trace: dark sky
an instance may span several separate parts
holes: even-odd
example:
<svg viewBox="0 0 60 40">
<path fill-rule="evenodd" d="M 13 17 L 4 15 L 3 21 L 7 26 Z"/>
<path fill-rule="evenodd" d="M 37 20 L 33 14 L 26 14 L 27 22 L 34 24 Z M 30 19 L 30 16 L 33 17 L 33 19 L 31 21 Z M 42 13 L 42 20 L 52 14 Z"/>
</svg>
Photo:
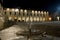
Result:
<svg viewBox="0 0 60 40">
<path fill-rule="evenodd" d="M 54 11 L 56 10 L 57 5 L 60 5 L 60 1 L 58 0 L 3 0 L 3 6 L 6 7 L 16 7 L 20 8 L 24 8 L 28 9 L 26 8 L 36 9 L 37 11 L 37 9 L 41 10 L 45 10 Z"/>
</svg>

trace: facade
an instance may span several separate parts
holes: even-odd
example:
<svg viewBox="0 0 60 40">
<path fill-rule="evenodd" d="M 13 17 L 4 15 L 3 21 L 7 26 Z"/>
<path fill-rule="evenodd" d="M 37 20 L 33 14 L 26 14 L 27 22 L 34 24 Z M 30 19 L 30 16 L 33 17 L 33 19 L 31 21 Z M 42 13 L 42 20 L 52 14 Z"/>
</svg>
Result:
<svg viewBox="0 0 60 40">
<path fill-rule="evenodd" d="M 4 10 L 2 6 L 0 6 L 1 10 L 0 8 L 1 13 L 0 14 L 5 17 L 5 19 L 14 21 L 21 22 L 22 21 L 27 22 L 31 21 L 29 22 L 40 22 L 47 21 L 51 21 L 51 18 L 49 16 L 49 12 L 47 11 L 43 11 L 31 10 L 22 9 L 12 8 L 4 8 Z"/>
<path fill-rule="evenodd" d="M 41 11 L 33 10 L 29 10 L 23 9 L 25 10 L 21 9 L 17 9 L 11 8 L 13 9 L 7 8 L 2 11 L 4 12 L 3 15 L 8 17 L 8 21 L 9 20 L 15 21 L 13 20 L 18 21 L 30 22 L 28 21 L 34 22 L 47 21 L 51 20 L 51 18 L 49 18 L 49 12 L 47 11 Z"/>
</svg>

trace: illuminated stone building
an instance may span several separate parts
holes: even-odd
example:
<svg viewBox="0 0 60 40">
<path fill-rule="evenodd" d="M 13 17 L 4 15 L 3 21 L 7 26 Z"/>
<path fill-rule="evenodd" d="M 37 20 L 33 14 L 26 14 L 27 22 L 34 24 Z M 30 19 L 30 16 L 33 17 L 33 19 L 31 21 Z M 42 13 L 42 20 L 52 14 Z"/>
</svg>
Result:
<svg viewBox="0 0 60 40">
<path fill-rule="evenodd" d="M 14 20 L 18 22 L 19 21 L 30 22 L 28 21 L 34 22 L 47 21 L 49 21 L 49 19 L 51 20 L 51 18 L 48 18 L 49 16 L 49 12 L 47 11 L 41 11 L 33 10 L 29 10 L 23 9 L 25 10 L 21 9 L 15 9 L 13 8 L 9 9 L 11 8 L 7 8 L 2 11 L 4 12 L 3 15 L 9 18 L 7 19 L 10 20 L 14 21 Z"/>
<path fill-rule="evenodd" d="M 2 9 L 4 8 L 0 6 L 0 11 L 1 13 L 0 14 L 4 16 L 6 19 L 7 17 L 7 20 L 17 21 L 18 23 L 18 21 L 21 22 L 22 21 L 27 22 L 31 21 L 29 22 L 35 22 L 48 21 L 52 19 L 50 18 L 49 17 L 49 12 L 47 11 L 43 11 L 31 10 L 23 9 L 11 8 L 6 8 Z"/>
</svg>

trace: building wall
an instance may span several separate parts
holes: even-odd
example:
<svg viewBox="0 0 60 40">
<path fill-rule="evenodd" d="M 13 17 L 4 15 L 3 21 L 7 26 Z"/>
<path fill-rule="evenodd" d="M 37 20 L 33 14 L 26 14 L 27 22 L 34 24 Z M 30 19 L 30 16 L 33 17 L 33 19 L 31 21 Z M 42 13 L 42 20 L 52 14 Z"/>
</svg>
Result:
<svg viewBox="0 0 60 40">
<path fill-rule="evenodd" d="M 13 20 L 13 22 L 15 18 L 16 21 L 20 21 L 29 22 L 29 21 L 34 22 L 47 21 L 49 21 L 48 16 L 49 18 L 49 12 L 47 11 L 43 11 L 31 10 L 27 10 L 19 9 L 15 9 L 11 8 L 13 9 L 6 8 L 5 10 L 4 8 L 4 12 L 3 15 L 8 17 L 8 20 Z"/>
</svg>

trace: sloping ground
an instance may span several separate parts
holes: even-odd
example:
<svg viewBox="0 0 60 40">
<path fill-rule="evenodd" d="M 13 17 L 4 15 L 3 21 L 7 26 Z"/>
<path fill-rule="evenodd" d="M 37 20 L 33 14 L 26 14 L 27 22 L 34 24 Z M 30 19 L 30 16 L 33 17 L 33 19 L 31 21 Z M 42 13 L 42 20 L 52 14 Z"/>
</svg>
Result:
<svg viewBox="0 0 60 40">
<path fill-rule="evenodd" d="M 14 25 L 1 31 L 0 32 L 0 38 L 3 40 L 11 40 L 16 38 L 17 37 L 16 33 L 20 31 L 21 32 L 28 29 L 24 28 L 26 27 L 22 25 L 18 26 L 20 25 Z"/>
</svg>

